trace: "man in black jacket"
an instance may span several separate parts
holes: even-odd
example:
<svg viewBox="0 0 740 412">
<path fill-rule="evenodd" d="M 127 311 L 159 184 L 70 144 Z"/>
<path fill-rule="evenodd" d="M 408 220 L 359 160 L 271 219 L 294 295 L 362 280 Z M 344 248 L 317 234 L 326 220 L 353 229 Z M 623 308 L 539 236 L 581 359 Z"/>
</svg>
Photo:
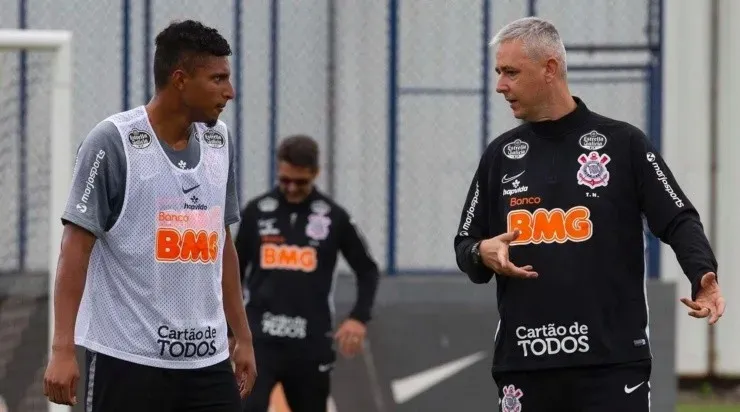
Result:
<svg viewBox="0 0 740 412">
<path fill-rule="evenodd" d="M 651 360 L 645 275 L 645 246 L 643 218 L 656 236 L 672 247 L 691 285 L 691 297 L 680 300 L 690 308 L 689 315 L 715 322 L 723 315 L 725 304 L 717 282 L 717 265 L 697 212 L 667 166 L 645 135 L 637 127 L 592 112 L 581 99 L 570 95 L 567 83 L 565 49 L 554 25 L 537 18 L 523 18 L 507 25 L 495 36 L 497 91 L 505 96 L 515 117 L 525 122 L 498 137 L 486 148 L 473 178 L 454 242 L 458 266 L 475 283 L 485 283 L 496 277 L 498 306 L 501 320 L 496 333 L 492 375 L 499 389 L 500 411 L 618 411 L 645 412 L 649 410 Z"/>
<path fill-rule="evenodd" d="M 319 169 L 319 153 L 317 143 L 308 136 L 297 135 L 286 138 L 278 149 L 278 187 L 251 200 L 242 211 L 242 224 L 235 242 L 245 286 L 248 292 L 246 308 L 253 334 L 258 377 L 253 390 L 246 402 L 244 412 L 267 412 L 270 394 L 276 383 L 281 382 L 288 404 L 293 412 L 325 412 L 330 389 L 330 372 L 335 361 L 334 342 L 342 354 L 349 357 L 361 351 L 379 280 L 379 271 L 358 228 L 346 210 L 318 190 L 313 184 Z M 340 250 L 357 277 L 357 301 L 348 318 L 333 333 L 334 313 L 333 294 L 336 280 L 335 267 Z"/>
</svg>

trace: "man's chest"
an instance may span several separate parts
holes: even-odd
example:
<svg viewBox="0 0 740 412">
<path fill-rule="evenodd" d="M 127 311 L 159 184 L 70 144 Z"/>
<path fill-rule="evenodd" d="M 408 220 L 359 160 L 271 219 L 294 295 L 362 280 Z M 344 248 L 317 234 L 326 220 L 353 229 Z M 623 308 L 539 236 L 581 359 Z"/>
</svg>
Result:
<svg viewBox="0 0 740 412">
<path fill-rule="evenodd" d="M 262 243 L 266 242 L 275 243 L 285 243 L 316 246 L 320 246 L 328 241 L 332 240 L 333 218 L 329 215 L 318 214 L 307 212 L 298 211 L 278 214 L 265 214 L 258 216 L 257 223 L 257 235 Z"/>
<path fill-rule="evenodd" d="M 255 236 L 259 245 L 259 258 L 263 268 L 296 270 L 311 272 L 317 268 L 323 250 L 335 247 L 335 242 L 334 230 L 336 225 L 330 214 L 322 214 L 309 211 L 293 211 L 274 214 L 263 214 L 258 216 Z"/>
<path fill-rule="evenodd" d="M 489 177 L 497 190 L 492 197 L 496 199 L 500 218 L 504 220 L 509 229 L 519 228 L 522 233 L 520 242 L 533 243 L 563 243 L 567 241 L 586 241 L 593 235 L 593 220 L 607 220 L 625 213 L 624 206 L 635 204 L 629 200 L 635 193 L 628 145 L 612 141 L 602 134 L 593 132 L 580 136 L 557 140 L 537 139 L 523 140 L 517 144 L 518 151 L 513 154 L 504 147 L 499 167 Z"/>
</svg>

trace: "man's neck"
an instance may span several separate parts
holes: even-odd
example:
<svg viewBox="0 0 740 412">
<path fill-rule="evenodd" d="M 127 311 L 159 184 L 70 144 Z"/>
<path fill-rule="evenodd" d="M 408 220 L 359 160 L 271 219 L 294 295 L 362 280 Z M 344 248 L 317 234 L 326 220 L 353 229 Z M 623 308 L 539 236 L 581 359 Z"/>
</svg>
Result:
<svg viewBox="0 0 740 412">
<path fill-rule="evenodd" d="M 570 93 L 567 87 L 560 87 L 555 89 L 545 104 L 541 108 L 540 113 L 531 121 L 553 121 L 562 118 L 576 109 L 577 104 Z"/>
<path fill-rule="evenodd" d="M 182 111 L 159 96 L 155 96 L 145 107 L 151 125 L 158 138 L 166 143 L 174 149 L 179 150 L 186 147 L 190 133 L 190 129 L 191 123 L 187 116 Z"/>
</svg>

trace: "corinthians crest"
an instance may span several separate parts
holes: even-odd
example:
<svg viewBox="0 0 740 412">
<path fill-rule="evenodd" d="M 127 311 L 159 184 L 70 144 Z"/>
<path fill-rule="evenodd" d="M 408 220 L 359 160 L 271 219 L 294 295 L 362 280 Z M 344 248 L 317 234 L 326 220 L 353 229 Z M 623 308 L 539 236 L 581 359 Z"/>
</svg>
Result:
<svg viewBox="0 0 740 412">
<path fill-rule="evenodd" d="M 581 165 L 581 166 L 577 174 L 578 183 L 587 186 L 592 189 L 602 186 L 607 186 L 609 178 L 609 173 L 605 166 L 611 161 L 609 156 L 605 154 L 601 155 L 596 151 L 592 151 L 587 155 L 583 154 L 579 156 L 578 161 Z"/>
<path fill-rule="evenodd" d="M 503 397 L 501 400 L 502 412 L 521 412 L 522 408 L 521 403 L 519 399 L 524 395 L 521 389 L 516 388 L 512 385 L 508 385 L 503 388 Z"/>
<path fill-rule="evenodd" d="M 328 237 L 329 233 L 329 227 L 331 223 L 331 220 L 328 216 L 320 214 L 312 214 L 308 216 L 308 223 L 306 227 L 306 235 L 310 238 L 317 241 L 324 240 Z"/>
</svg>

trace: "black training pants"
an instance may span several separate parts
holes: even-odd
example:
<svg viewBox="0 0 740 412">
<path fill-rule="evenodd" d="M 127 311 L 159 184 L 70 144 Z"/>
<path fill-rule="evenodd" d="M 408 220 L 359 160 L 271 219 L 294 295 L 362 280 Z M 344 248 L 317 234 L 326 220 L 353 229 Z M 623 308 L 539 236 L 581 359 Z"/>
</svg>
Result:
<svg viewBox="0 0 740 412">
<path fill-rule="evenodd" d="M 288 343 L 254 340 L 254 347 L 258 373 L 254 388 L 245 401 L 243 412 L 268 412 L 270 395 L 273 389 L 278 382 L 282 384 L 286 399 L 292 412 L 325 412 L 330 391 L 330 375 L 335 358 L 334 352 L 328 344 L 312 350 L 303 345 L 299 346 Z"/>
<path fill-rule="evenodd" d="M 133 363 L 87 350 L 86 355 L 86 388 L 83 400 L 86 412 L 240 412 L 240 398 L 235 375 L 228 359 L 212 366 L 198 369 L 163 369 Z"/>
<path fill-rule="evenodd" d="M 650 412 L 650 380 L 651 367 L 650 360 L 640 362 L 592 367 L 558 369 L 539 371 L 515 372 L 505 372 L 493 375 L 499 392 L 499 412 Z"/>
</svg>

